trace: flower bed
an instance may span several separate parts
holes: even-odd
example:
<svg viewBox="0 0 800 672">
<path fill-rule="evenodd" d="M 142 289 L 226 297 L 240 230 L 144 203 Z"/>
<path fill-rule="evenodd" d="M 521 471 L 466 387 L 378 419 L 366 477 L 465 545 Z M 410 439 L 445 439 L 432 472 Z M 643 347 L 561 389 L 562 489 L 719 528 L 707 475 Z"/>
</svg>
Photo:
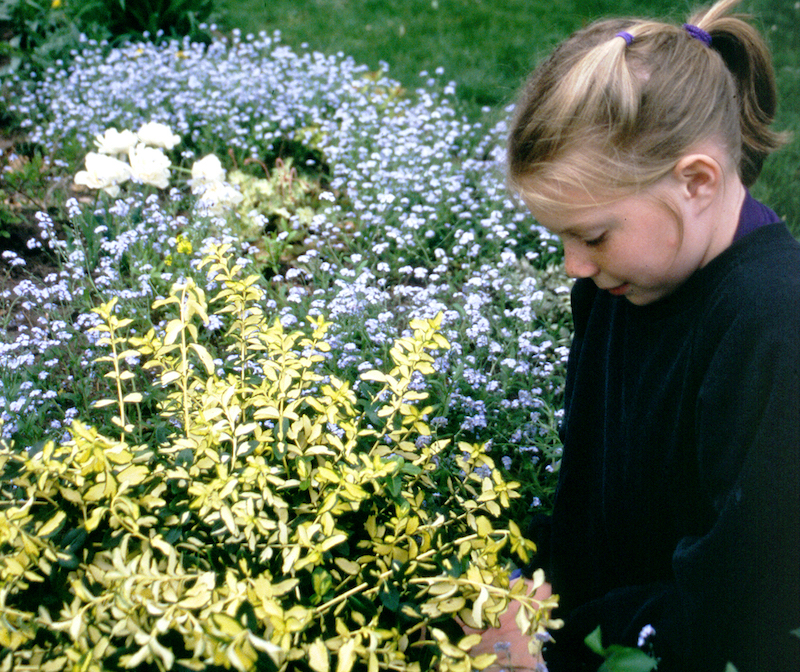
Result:
<svg viewBox="0 0 800 672">
<path fill-rule="evenodd" d="M 514 522 L 549 502 L 559 459 L 557 427 L 569 332 L 567 279 L 557 270 L 560 252 L 555 240 L 509 201 L 502 185 L 503 123 L 490 127 L 461 118 L 450 101 L 452 85 L 426 73 L 415 92 L 340 55 L 296 54 L 273 36 L 234 36 L 206 46 L 188 43 L 136 44 L 114 49 L 88 42 L 69 68 L 14 81 L 9 106 L 26 140 L 2 158 L 9 184 L 39 179 L 49 184 L 16 205 L 37 223 L 27 247 L 53 268 L 47 275 L 34 273 L 21 252 L 5 251 L 0 375 L 5 495 L 10 524 L 6 540 L 3 645 L 58 665 L 85 660 L 87 645 L 108 652 L 110 664 L 173 666 L 176 655 L 249 669 L 258 662 L 285 669 L 298 655 L 322 672 L 335 660 L 341 670 L 398 656 L 458 670 L 488 663 L 465 655 L 473 639 L 450 645 L 454 614 L 475 627 L 508 604 L 507 563 L 528 553 Z M 284 488 L 297 489 L 297 509 L 275 511 L 284 532 L 253 534 L 245 489 L 266 487 L 252 469 L 260 459 L 275 460 Z M 106 607 L 109 591 L 135 590 L 121 578 L 135 558 L 149 612 Z M 72 588 L 38 613 L 27 600 L 61 572 Z M 159 618 L 148 592 L 154 575 L 174 574 L 176 557 L 183 558 Z M 402 610 L 424 649 L 412 655 L 408 639 L 379 629 Z M 294 372 L 277 379 L 264 348 L 286 353 L 298 342 Z M 387 527 L 409 518 L 409 505 L 419 521 L 402 533 L 405 555 L 383 542 Z M 187 496 L 220 485 L 219 506 L 195 510 Z M 287 434 L 303 458 L 290 464 L 270 437 Z M 440 523 L 433 510 L 447 507 L 447 536 L 418 549 Z M 372 626 L 360 622 L 374 610 L 358 604 L 361 593 L 382 596 Z M 522 629 L 532 632 L 547 625 L 547 613 L 530 608 Z M 252 622 L 241 612 L 259 586 L 282 591 L 261 595 Z M 346 505 L 315 495 L 332 485 L 356 499 Z M 224 555 L 243 539 L 262 554 L 245 559 Z M 350 543 L 378 549 L 350 562 L 339 556 Z M 290 611 L 302 621 L 282 645 Z M 124 628 L 106 618 L 116 609 L 127 614 Z M 218 295 L 224 306 L 208 310 L 205 296 Z M 354 616 L 336 620 L 346 602 Z M 439 544 L 454 551 L 445 556 L 430 550 Z M 430 351 L 410 358 L 415 343 Z M 370 628 L 385 642 L 376 650 Z"/>
<path fill-rule="evenodd" d="M 431 422 L 439 434 L 489 443 L 490 453 L 526 483 L 527 507 L 547 499 L 558 457 L 557 418 L 569 330 L 566 279 L 556 270 L 559 252 L 556 242 L 507 198 L 502 180 L 503 125 L 469 124 L 452 106 L 452 85 L 425 74 L 417 91 L 409 92 L 380 72 L 372 74 L 342 55 L 298 54 L 265 34 L 217 40 L 208 46 L 173 42 L 160 47 L 138 43 L 109 51 L 89 42 L 68 70 L 49 69 L 39 80 L 17 79 L 9 109 L 51 173 L 72 180 L 108 129 L 131 133 L 149 123 L 164 124 L 181 142 L 162 151 L 173 162 L 169 185 L 127 181 L 115 197 L 74 186 L 64 207 L 37 214 L 40 235 L 29 246 L 42 246 L 57 262 L 58 271 L 42 279 L 27 278 L 5 291 L 2 357 L 3 436 L 15 439 L 19 448 L 62 435 L 75 416 L 102 423 L 104 416 L 86 413 L 105 385 L 93 361 L 101 352 L 89 330 L 96 322 L 92 307 L 117 296 L 120 311 L 134 318 L 133 333 L 164 327 L 163 317 L 150 311 L 150 302 L 164 296 L 173 282 L 186 276 L 213 290 L 196 264 L 212 243 L 234 244 L 242 263 L 268 279 L 266 308 L 288 328 L 302 324 L 306 316 L 322 315 L 331 321 L 329 367 L 358 387 L 358 373 L 385 364 L 391 340 L 405 333 L 410 320 L 443 314 L 442 331 L 453 347 L 435 360 L 436 375 L 418 384 L 431 392 L 435 403 Z M 210 153 L 220 157 L 245 199 L 247 209 L 224 213 L 201 208 L 187 186 L 190 166 Z M 6 252 L 7 273 L 24 274 L 23 259 Z M 203 336 L 211 344 L 219 321 L 212 315 Z"/>
</svg>

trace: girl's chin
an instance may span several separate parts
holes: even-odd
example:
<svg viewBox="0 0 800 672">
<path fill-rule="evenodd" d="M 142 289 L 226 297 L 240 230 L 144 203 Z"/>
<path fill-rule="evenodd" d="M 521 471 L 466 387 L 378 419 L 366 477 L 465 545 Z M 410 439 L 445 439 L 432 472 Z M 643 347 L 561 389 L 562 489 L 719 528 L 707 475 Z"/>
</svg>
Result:
<svg viewBox="0 0 800 672">
<path fill-rule="evenodd" d="M 609 293 L 615 296 L 624 296 L 629 292 L 630 288 L 630 283 L 624 283 L 618 286 L 608 289 Z"/>
</svg>

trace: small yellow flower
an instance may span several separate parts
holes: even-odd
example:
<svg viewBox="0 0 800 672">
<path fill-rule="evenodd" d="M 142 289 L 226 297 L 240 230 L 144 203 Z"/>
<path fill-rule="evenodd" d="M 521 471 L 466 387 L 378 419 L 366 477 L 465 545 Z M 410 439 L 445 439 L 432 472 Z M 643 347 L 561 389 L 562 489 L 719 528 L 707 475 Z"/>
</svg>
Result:
<svg viewBox="0 0 800 672">
<path fill-rule="evenodd" d="M 191 243 L 183 234 L 179 234 L 176 239 L 176 252 L 183 254 L 192 254 L 193 248 Z"/>
<path fill-rule="evenodd" d="M 168 254 L 165 258 L 163 263 L 167 266 L 171 266 L 173 262 L 172 254 Z"/>
<path fill-rule="evenodd" d="M 51 4 L 51 8 L 53 9 L 57 9 L 61 7 L 62 5 L 62 0 L 53 0 Z"/>
</svg>

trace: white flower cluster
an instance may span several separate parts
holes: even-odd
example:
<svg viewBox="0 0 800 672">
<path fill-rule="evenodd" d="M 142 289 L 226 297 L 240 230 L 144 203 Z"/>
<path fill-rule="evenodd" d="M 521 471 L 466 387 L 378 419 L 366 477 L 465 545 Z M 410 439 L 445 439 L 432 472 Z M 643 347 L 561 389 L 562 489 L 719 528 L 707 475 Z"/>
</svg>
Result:
<svg viewBox="0 0 800 672">
<path fill-rule="evenodd" d="M 199 195 L 198 208 L 202 212 L 216 216 L 222 215 L 226 209 L 232 208 L 243 200 L 242 194 L 234 187 L 226 181 L 226 172 L 219 158 L 212 153 L 193 163 L 191 171 L 191 178 L 188 182 L 193 194 Z"/>
<path fill-rule="evenodd" d="M 75 184 L 103 190 L 114 198 L 119 195 L 121 185 L 129 180 L 163 189 L 169 185 L 171 162 L 162 149 L 173 149 L 180 141 L 180 137 L 174 134 L 167 125 L 155 122 L 149 122 L 142 125 L 136 134 L 129 130 L 118 131 L 115 127 L 107 129 L 104 134 L 96 136 L 95 141 L 99 151 L 88 153 L 85 159 L 85 170 L 79 171 L 74 178 Z M 119 157 L 128 157 L 128 163 Z"/>
<path fill-rule="evenodd" d="M 182 139 L 166 125 L 158 122 L 147 122 L 135 133 L 129 130 L 120 131 L 113 127 L 94 137 L 99 151 L 88 153 L 85 159 L 85 170 L 79 171 L 74 178 L 75 184 L 103 190 L 114 198 L 120 194 L 120 185 L 129 180 L 161 189 L 169 187 L 171 162 L 164 150 L 172 150 Z M 243 200 L 241 193 L 226 181 L 226 172 L 217 155 L 210 154 L 192 164 L 191 178 L 188 182 L 193 194 L 199 195 L 198 208 L 203 213 L 219 216 Z"/>
</svg>

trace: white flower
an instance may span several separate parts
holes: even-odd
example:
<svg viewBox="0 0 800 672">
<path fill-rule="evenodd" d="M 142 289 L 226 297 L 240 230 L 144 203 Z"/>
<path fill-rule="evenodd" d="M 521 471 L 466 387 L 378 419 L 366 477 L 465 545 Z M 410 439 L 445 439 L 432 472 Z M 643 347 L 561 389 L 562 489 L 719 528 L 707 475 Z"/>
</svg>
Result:
<svg viewBox="0 0 800 672">
<path fill-rule="evenodd" d="M 170 128 L 163 124 L 155 122 L 148 122 L 141 127 L 137 133 L 139 140 L 143 143 L 151 147 L 161 147 L 167 149 L 171 149 L 177 145 L 180 141 L 180 136 L 174 134 Z"/>
<path fill-rule="evenodd" d="M 210 154 L 198 160 L 192 165 L 191 172 L 191 178 L 189 184 L 193 193 L 197 194 L 202 192 L 212 183 L 225 181 L 226 172 L 217 156 L 213 154 Z"/>
<path fill-rule="evenodd" d="M 638 638 L 637 647 L 642 648 L 646 642 L 648 638 L 656 634 L 655 628 L 650 624 L 643 626 L 640 632 Z"/>
<path fill-rule="evenodd" d="M 232 208 L 243 200 L 243 196 L 238 190 L 228 183 L 217 181 L 208 184 L 198 201 L 198 208 L 207 214 L 218 216 L 222 214 L 225 209 Z"/>
<path fill-rule="evenodd" d="M 108 128 L 104 134 L 95 136 L 95 143 L 98 147 L 99 153 L 110 155 L 126 154 L 138 141 L 137 135 L 129 130 L 119 131 L 115 128 Z"/>
<path fill-rule="evenodd" d="M 75 184 L 86 186 L 93 189 L 101 189 L 113 197 L 117 196 L 119 192 L 119 185 L 131 178 L 131 167 L 126 163 L 116 158 L 91 151 L 86 157 L 85 162 L 86 169 L 77 173 L 74 179 Z"/>
<path fill-rule="evenodd" d="M 169 185 L 169 170 L 171 163 L 169 158 L 159 149 L 148 147 L 140 143 L 129 150 L 129 157 L 131 168 L 131 176 L 135 181 L 163 189 Z"/>
</svg>

